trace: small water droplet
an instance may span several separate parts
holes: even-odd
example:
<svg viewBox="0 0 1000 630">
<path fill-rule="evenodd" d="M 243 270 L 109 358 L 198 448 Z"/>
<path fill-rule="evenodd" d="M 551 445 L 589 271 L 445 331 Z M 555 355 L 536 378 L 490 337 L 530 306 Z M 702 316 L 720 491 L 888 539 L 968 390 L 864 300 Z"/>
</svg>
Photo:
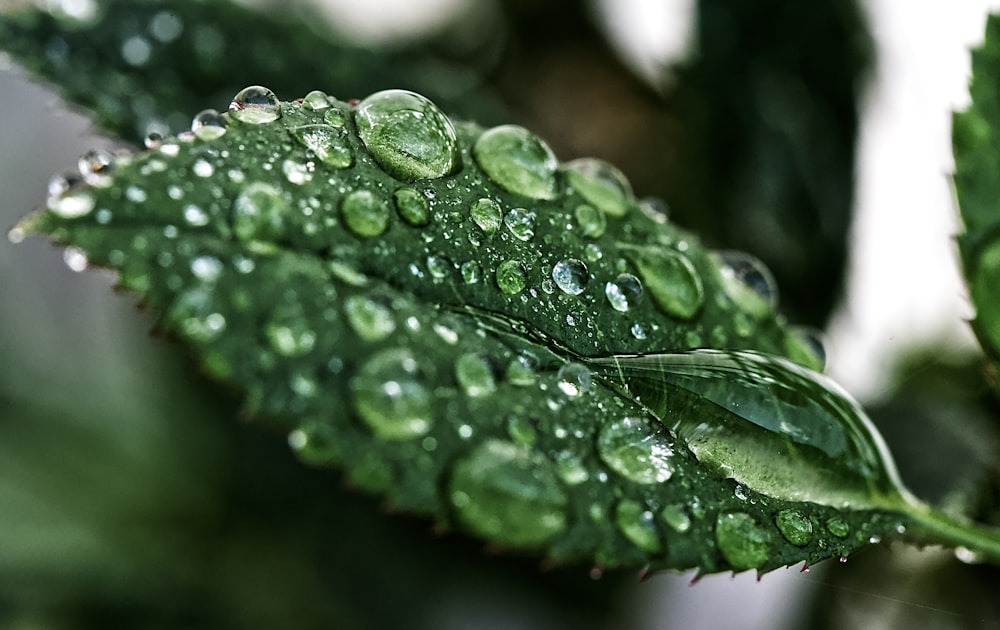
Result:
<svg viewBox="0 0 1000 630">
<path fill-rule="evenodd" d="M 746 488 L 742 484 L 737 484 L 734 489 L 734 496 L 741 501 L 745 502 L 749 499 L 749 494 Z"/>
<path fill-rule="evenodd" d="M 199 206 L 193 204 L 189 204 L 184 207 L 183 212 L 184 219 L 189 225 L 197 227 L 205 226 L 209 223 L 210 219 L 209 215 Z"/>
<path fill-rule="evenodd" d="M 54 214 L 65 219 L 72 219 L 82 217 L 90 213 L 94 208 L 96 203 L 94 198 L 87 190 L 80 189 L 65 194 L 55 198 L 50 198 L 48 204 L 48 209 Z"/>
<path fill-rule="evenodd" d="M 606 215 L 593 206 L 586 204 L 580 204 L 575 209 L 574 214 L 583 236 L 590 238 L 598 238 L 605 232 L 607 224 Z"/>
<path fill-rule="evenodd" d="M 216 109 L 205 109 L 198 113 L 193 119 L 191 125 L 191 131 L 201 140 L 209 141 L 217 139 L 221 137 L 225 134 L 227 129 L 225 120 Z"/>
<path fill-rule="evenodd" d="M 346 117 L 343 111 L 338 108 L 333 108 L 327 110 L 324 114 L 323 118 L 326 123 L 336 128 L 343 128 L 346 123 Z"/>
<path fill-rule="evenodd" d="M 254 240 L 272 242 L 276 241 L 284 235 L 284 217 L 289 213 L 289 205 L 278 189 L 268 183 L 256 182 L 244 187 L 233 203 L 233 231 L 240 240 Z"/>
<path fill-rule="evenodd" d="M 487 396 L 495 392 L 497 388 L 493 368 L 487 358 L 475 353 L 465 353 L 456 361 L 455 370 L 456 379 L 466 394 L 471 397 L 480 397 Z"/>
<path fill-rule="evenodd" d="M 699 311 L 704 301 L 704 287 L 700 276 L 689 259 L 683 254 L 662 248 L 647 247 L 630 253 L 638 269 L 646 288 L 657 306 L 667 314 L 680 319 L 690 319 Z"/>
<path fill-rule="evenodd" d="M 643 340 L 647 338 L 647 333 L 644 327 L 640 323 L 636 322 L 631 326 L 630 331 L 634 338 L 638 340 Z"/>
<path fill-rule="evenodd" d="M 554 199 L 558 193 L 558 160 L 546 143 L 526 129 L 513 125 L 504 125 L 487 130 L 476 141 L 473 147 L 473 155 L 476 162 L 489 178 L 507 191 L 533 199 L 544 200 Z"/>
<path fill-rule="evenodd" d="M 733 301 L 745 311 L 757 316 L 763 316 L 773 311 L 777 307 L 778 299 L 777 285 L 769 269 L 756 257 L 741 251 L 722 251 L 715 254 L 716 259 L 723 282 L 723 288 Z"/>
<path fill-rule="evenodd" d="M 532 386 L 537 382 L 538 376 L 534 368 L 534 364 L 530 358 L 523 355 L 518 355 L 510 361 L 506 369 L 505 378 L 510 384 L 523 387 Z"/>
<path fill-rule="evenodd" d="M 454 128 L 446 115 L 430 100 L 418 94 L 403 90 L 386 90 L 370 95 L 358 104 L 355 117 L 359 135 L 369 151 L 382 168 L 395 177 L 405 181 L 429 178 L 437 178 L 453 173 L 459 162 L 458 145 Z"/>
<path fill-rule="evenodd" d="M 313 421 L 304 424 L 290 433 L 288 437 L 288 444 L 302 461 L 313 465 L 326 466 L 342 460 L 341 445 L 343 440 L 339 439 L 336 429 L 325 422 Z"/>
<path fill-rule="evenodd" d="M 589 472 L 580 457 L 571 451 L 567 450 L 563 450 L 555 454 L 553 458 L 559 478 L 568 485 L 578 485 L 589 479 Z"/>
<path fill-rule="evenodd" d="M 150 131 L 145 137 L 143 143 L 146 149 L 150 150 L 158 148 L 164 140 L 164 136 L 162 133 L 155 131 Z"/>
<path fill-rule="evenodd" d="M 125 191 L 125 195 L 126 199 L 134 203 L 144 203 L 147 199 L 147 194 L 145 190 L 135 185 L 129 185 Z"/>
<path fill-rule="evenodd" d="M 446 278 L 453 267 L 448 259 L 440 256 L 431 255 L 426 258 L 426 265 L 428 272 L 433 279 L 440 280 Z"/>
<path fill-rule="evenodd" d="M 68 268 L 74 272 L 80 272 L 85 271 L 89 263 L 86 253 L 82 250 L 76 247 L 70 246 L 63 250 L 63 259 Z"/>
<path fill-rule="evenodd" d="M 720 552 L 733 569 L 737 571 L 758 568 L 766 562 L 770 555 L 771 545 L 771 538 L 767 531 L 763 528 L 748 514 L 741 512 L 719 514 L 716 523 L 715 534 L 716 542 Z"/>
<path fill-rule="evenodd" d="M 691 519 L 683 505 L 673 504 L 664 507 L 659 514 L 660 518 L 665 524 L 676 532 L 682 534 L 690 531 L 692 524 Z"/>
<path fill-rule="evenodd" d="M 432 329 L 441 339 L 443 341 L 449 345 L 455 345 L 459 340 L 459 334 L 452 328 L 439 322 L 432 325 Z"/>
<path fill-rule="evenodd" d="M 220 276 L 223 269 L 223 265 L 221 261 L 213 256 L 206 255 L 197 257 L 193 259 L 190 266 L 192 274 L 201 281 L 211 283 L 217 281 Z"/>
<path fill-rule="evenodd" d="M 432 423 L 432 395 L 424 384 L 418 361 L 407 348 L 391 348 L 377 353 L 365 362 L 350 383 L 354 406 L 360 417 L 379 437 L 389 440 L 407 440 L 422 436 L 428 432 Z"/>
<path fill-rule="evenodd" d="M 881 543 L 882 539 L 880 535 L 876 534 L 873 534 L 869 539 L 869 544 L 877 544 Z"/>
<path fill-rule="evenodd" d="M 467 261 L 461 265 L 460 270 L 463 280 L 467 284 L 475 284 L 479 282 L 482 276 L 482 269 L 478 262 L 474 261 Z"/>
<path fill-rule="evenodd" d="M 589 368 L 581 363 L 573 362 L 562 365 L 557 373 L 557 385 L 560 391 L 566 396 L 571 398 L 580 396 L 591 388 L 593 383 L 592 374 Z"/>
<path fill-rule="evenodd" d="M 344 300 L 344 311 L 349 324 L 354 331 L 362 340 L 370 342 L 380 341 L 391 335 L 396 329 L 396 323 L 391 309 L 380 301 L 370 298 L 357 295 L 353 295 Z"/>
<path fill-rule="evenodd" d="M 630 184 L 625 176 L 615 167 L 605 161 L 593 158 L 581 158 L 567 163 L 565 172 L 568 182 L 585 200 L 608 215 L 619 217 L 625 216 L 634 199 Z"/>
<path fill-rule="evenodd" d="M 643 296 L 643 287 L 641 281 L 634 275 L 627 273 L 621 273 L 614 280 L 605 284 L 605 295 L 608 301 L 615 310 L 622 312 L 626 312 L 640 304 Z"/>
<path fill-rule="evenodd" d="M 354 162 L 354 153 L 350 145 L 342 135 L 342 131 L 330 125 L 320 124 L 308 125 L 293 127 L 288 130 L 291 135 L 304 146 L 313 152 L 320 161 L 338 169 L 343 169 L 352 166 Z"/>
<path fill-rule="evenodd" d="M 666 224 L 669 219 L 669 209 L 667 205 L 662 199 L 652 197 L 645 198 L 639 202 L 639 207 L 644 215 L 657 224 Z"/>
<path fill-rule="evenodd" d="M 797 510 L 785 509 L 778 512 L 775 518 L 775 523 L 779 531 L 786 540 L 793 545 L 798 546 L 805 546 L 811 541 L 813 533 L 813 525 L 809 518 Z"/>
<path fill-rule="evenodd" d="M 325 92 L 318 90 L 313 90 L 306 95 L 303 99 L 303 105 L 308 109 L 315 111 L 323 110 L 330 107 L 330 101 L 328 96 Z"/>
<path fill-rule="evenodd" d="M 397 212 L 402 219 L 411 226 L 420 227 L 428 225 L 431 219 L 430 208 L 427 198 L 415 188 L 405 186 L 397 189 L 393 196 Z"/>
<path fill-rule="evenodd" d="M 226 329 L 226 321 L 224 316 L 216 311 L 212 290 L 204 287 L 200 287 L 180 292 L 167 310 L 165 317 L 181 334 L 189 339 L 199 342 L 208 342 L 218 337 Z"/>
<path fill-rule="evenodd" d="M 590 262 L 597 262 L 603 258 L 603 252 L 599 246 L 593 243 L 585 245 L 584 252 L 585 258 Z"/>
<path fill-rule="evenodd" d="M 282 172 L 289 183 L 297 185 L 302 185 L 311 181 L 313 177 L 312 172 L 314 164 L 310 162 L 305 164 L 289 159 L 282 161 Z"/>
<path fill-rule="evenodd" d="M 351 232 L 358 236 L 368 238 L 380 235 L 387 230 L 390 217 L 390 211 L 386 203 L 373 192 L 366 190 L 356 190 L 347 195 L 343 200 L 341 206 L 341 211 L 345 224 Z"/>
<path fill-rule="evenodd" d="M 567 523 L 566 508 L 568 501 L 552 464 L 526 446 L 490 438 L 455 465 L 450 482 L 449 495 L 459 521 L 469 529 L 499 545 L 516 548 L 533 548 L 544 544 L 565 528 Z"/>
<path fill-rule="evenodd" d="M 18 244 L 24 241 L 26 234 L 24 229 L 18 226 L 15 226 L 8 231 L 7 236 L 9 242 L 13 244 Z"/>
<path fill-rule="evenodd" d="M 832 517 L 826 521 L 825 525 L 827 530 L 834 536 L 838 538 L 846 538 L 850 532 L 850 526 L 842 517 Z"/>
<path fill-rule="evenodd" d="M 243 89 L 235 95 L 229 107 L 230 112 L 232 117 L 241 122 L 252 124 L 263 124 L 272 122 L 281 117 L 281 107 L 277 96 L 268 88 L 254 85 Z"/>
<path fill-rule="evenodd" d="M 115 167 L 115 158 L 109 151 L 93 149 L 84 154 L 78 161 L 78 169 L 86 184 L 96 187 L 107 187 L 112 183 Z"/>
<path fill-rule="evenodd" d="M 495 275 L 497 284 L 502 291 L 509 295 L 515 295 L 523 291 L 526 286 L 527 280 L 526 271 L 524 266 L 520 261 L 514 260 L 506 260 L 498 265 Z"/>
<path fill-rule="evenodd" d="M 508 417 L 506 425 L 508 436 L 517 443 L 532 446 L 537 440 L 537 432 L 533 423 L 528 419 L 519 415 L 515 414 Z"/>
<path fill-rule="evenodd" d="M 264 329 L 265 335 L 273 349 L 280 354 L 287 357 L 294 357 L 306 355 L 315 348 L 317 337 L 316 333 L 308 324 L 300 304 L 295 300 L 278 303 Z"/>
<path fill-rule="evenodd" d="M 655 522 L 654 514 L 641 502 L 631 499 L 623 499 L 618 504 L 615 511 L 615 520 L 620 530 L 633 544 L 650 553 L 659 553 L 663 551 L 663 541 Z"/>
<path fill-rule="evenodd" d="M 605 464 L 622 476 L 634 482 L 647 485 L 666 482 L 672 477 L 674 470 L 672 461 L 673 451 L 670 440 L 664 429 L 646 418 L 634 417 L 625 417 L 616 419 L 603 425 L 597 440 L 598 453 Z"/>
<path fill-rule="evenodd" d="M 206 178 L 213 175 L 215 169 L 211 163 L 203 159 L 200 158 L 195 161 L 192 167 L 192 172 L 199 177 Z"/>
<path fill-rule="evenodd" d="M 473 203 L 470 208 L 470 215 L 473 220 L 482 231 L 487 234 L 492 234 L 498 230 L 503 220 L 502 210 L 497 202 L 488 198 L 482 198 Z"/>
<path fill-rule="evenodd" d="M 586 264 L 579 260 L 574 258 L 568 258 L 560 261 L 554 266 L 551 274 L 554 281 L 559 288 L 564 292 L 573 295 L 578 295 L 583 292 L 589 279 L 589 272 Z"/>
<path fill-rule="evenodd" d="M 510 232 L 518 239 L 524 241 L 530 240 L 535 235 L 535 221 L 536 217 L 535 213 L 524 208 L 512 208 L 504 217 L 504 223 Z"/>
</svg>

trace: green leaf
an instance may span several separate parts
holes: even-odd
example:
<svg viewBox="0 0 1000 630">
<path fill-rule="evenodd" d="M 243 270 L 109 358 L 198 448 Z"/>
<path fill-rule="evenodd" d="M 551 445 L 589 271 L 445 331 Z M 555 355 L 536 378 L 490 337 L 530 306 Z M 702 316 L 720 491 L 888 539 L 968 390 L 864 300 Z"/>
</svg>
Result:
<svg viewBox="0 0 1000 630">
<path fill-rule="evenodd" d="M 22 222 L 10 236 L 45 233 L 68 246 L 67 261 L 72 267 L 107 266 L 159 316 L 160 328 L 188 342 L 209 373 L 246 391 L 248 412 L 288 431 L 290 445 L 310 464 L 342 468 L 356 486 L 385 496 L 392 505 L 483 537 L 500 548 L 545 553 L 552 561 L 591 561 L 603 566 L 759 571 L 840 556 L 909 527 L 923 540 L 960 542 L 1000 559 L 996 538 L 928 510 L 902 488 L 883 442 L 858 406 L 811 367 L 822 366 L 821 354 L 801 331 L 788 328 L 775 310 L 777 294 L 769 273 L 756 259 L 737 252 L 712 252 L 666 220 L 655 201 L 637 202 L 624 175 L 609 164 L 588 158 L 561 165 L 544 141 L 522 127 L 456 123 L 421 95 L 398 90 L 379 92 L 353 105 L 313 92 L 297 102 L 282 102 L 267 88 L 252 85 L 236 95 L 228 112 L 139 155 L 87 154 L 80 162 L 82 183 L 57 180 L 46 209 Z"/>
</svg>

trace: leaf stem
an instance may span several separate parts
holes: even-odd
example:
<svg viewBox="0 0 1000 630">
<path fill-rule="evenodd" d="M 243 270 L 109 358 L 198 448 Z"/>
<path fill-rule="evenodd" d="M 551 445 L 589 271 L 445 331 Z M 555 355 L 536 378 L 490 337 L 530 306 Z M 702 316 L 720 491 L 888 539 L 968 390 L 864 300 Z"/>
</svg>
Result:
<svg viewBox="0 0 1000 630">
<path fill-rule="evenodd" d="M 915 502 L 909 505 L 905 511 L 912 521 L 907 533 L 908 538 L 926 544 L 938 544 L 949 547 L 963 547 L 971 551 L 980 559 L 994 563 L 1000 563 L 1000 528 L 992 527 L 955 517 L 923 503 Z"/>
</svg>

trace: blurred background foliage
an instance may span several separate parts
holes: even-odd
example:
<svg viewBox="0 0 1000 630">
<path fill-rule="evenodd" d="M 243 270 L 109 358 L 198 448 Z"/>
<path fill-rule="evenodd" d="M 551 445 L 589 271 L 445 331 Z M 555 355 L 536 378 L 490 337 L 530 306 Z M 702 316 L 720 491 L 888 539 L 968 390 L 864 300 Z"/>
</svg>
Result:
<svg viewBox="0 0 1000 630">
<path fill-rule="evenodd" d="M 72 277 L 48 246 L 0 244 L 0 479 L 0 626 L 7 628 L 522 628 L 715 627 L 902 628 L 928 624 L 937 628 L 1000 627 L 997 568 L 962 564 L 951 554 L 871 548 L 842 565 L 817 567 L 809 574 L 738 581 L 738 590 L 713 578 L 688 589 L 689 576 L 660 575 L 641 585 L 633 573 L 589 577 L 587 567 L 540 567 L 534 559 L 492 555 L 461 536 L 431 532 L 425 522 L 402 515 L 387 518 L 378 503 L 347 488 L 336 475 L 300 466 L 280 438 L 238 420 L 236 395 L 202 379 L 182 351 L 147 337 L 151 322 L 99 272 Z M 854 0 L 702 0 L 696 4 L 695 53 L 679 67 L 663 68 L 661 81 L 645 82 L 617 56 L 586 2 L 477 1 L 422 39 L 365 46 L 338 39 L 318 15 L 285 7 L 253 10 L 218 1 L 184 2 L 105 0 L 83 22 L 64 15 L 89 2 L 48 3 L 54 12 L 17 9 L 0 18 L 0 44 L 23 67 L 48 80 L 98 127 L 124 144 L 138 146 L 147 132 L 178 132 L 203 107 L 223 108 L 238 88 L 260 82 L 288 99 L 319 87 L 342 99 L 401 86 L 428 94 L 447 111 L 488 124 L 507 120 L 524 124 L 548 139 L 561 158 L 595 155 L 621 166 L 639 195 L 665 199 L 674 221 L 695 231 L 712 247 L 747 249 L 774 270 L 790 320 L 823 327 L 840 295 L 847 255 L 860 101 L 873 61 L 873 45 L 862 12 Z M 998 405 L 983 386 L 979 358 L 927 351 L 905 362 L 897 382 L 871 414 L 887 436 L 908 485 L 928 500 L 999 524 Z M 34 126 L 0 126 L 0 212 L 8 225 L 41 200 L 52 164 L 67 166 L 92 143 L 85 120 L 66 117 L 49 130 L 46 92 L 22 85 L 0 73 L 2 107 L 41 110 Z"/>
</svg>

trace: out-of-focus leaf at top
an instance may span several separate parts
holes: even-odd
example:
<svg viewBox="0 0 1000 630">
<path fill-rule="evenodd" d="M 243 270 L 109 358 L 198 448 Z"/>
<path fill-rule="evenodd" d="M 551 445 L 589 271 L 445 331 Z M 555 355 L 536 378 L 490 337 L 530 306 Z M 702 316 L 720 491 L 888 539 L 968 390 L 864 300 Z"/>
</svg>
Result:
<svg viewBox="0 0 1000 630">
<path fill-rule="evenodd" d="M 624 175 L 610 164 L 589 158 L 561 164 L 544 141 L 523 127 L 457 123 L 419 94 L 400 90 L 377 92 L 354 105 L 314 91 L 294 102 L 281 102 L 271 90 L 253 85 L 237 93 L 226 114 L 202 113 L 190 130 L 135 156 L 91 152 L 80 159 L 78 176 L 53 180 L 47 207 L 11 231 L 12 240 L 42 232 L 67 245 L 66 262 L 76 270 L 91 264 L 117 269 L 121 285 L 138 293 L 160 318 L 160 327 L 189 343 L 210 373 L 245 390 L 249 412 L 289 431 L 289 442 L 308 463 L 343 468 L 357 486 L 385 496 L 391 504 L 485 538 L 501 548 L 543 553 L 555 561 L 589 560 L 599 565 L 765 571 L 784 565 L 840 556 L 908 527 L 921 540 L 963 544 L 1000 559 L 996 536 L 930 511 L 903 490 L 883 442 L 856 403 L 813 369 L 823 366 L 820 349 L 778 315 L 771 276 L 758 260 L 738 252 L 712 252 L 666 220 L 657 202 L 637 202 Z"/>
<path fill-rule="evenodd" d="M 87 15 L 73 16 L 30 8 L 0 14 L 0 47 L 34 73 L 57 86 L 68 101 L 92 111 L 97 125 L 129 141 L 138 142 L 151 131 L 163 135 L 187 128 L 193 113 L 229 98 L 237 90 L 258 80 L 284 93 L 303 94 L 315 85 L 327 86 L 345 99 L 388 87 L 420 89 L 462 116 L 492 119 L 502 110 L 475 72 L 437 57 L 423 48 L 382 51 L 342 45 L 292 17 L 249 10 L 226 0 L 207 2 L 172 2 L 165 0 L 96 0 Z"/>
</svg>

